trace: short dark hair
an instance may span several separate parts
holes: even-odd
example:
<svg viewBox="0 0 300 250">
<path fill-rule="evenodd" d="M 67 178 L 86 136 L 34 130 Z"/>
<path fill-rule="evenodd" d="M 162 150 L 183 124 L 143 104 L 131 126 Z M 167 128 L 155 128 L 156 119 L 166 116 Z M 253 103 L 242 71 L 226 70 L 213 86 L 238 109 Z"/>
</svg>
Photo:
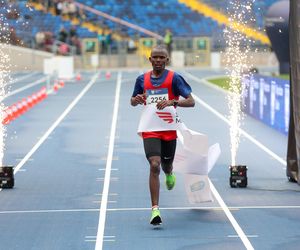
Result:
<svg viewBox="0 0 300 250">
<path fill-rule="evenodd" d="M 169 56 L 168 51 L 166 46 L 162 44 L 161 44 L 154 46 L 151 51 L 151 55 L 152 53 L 152 51 L 155 50 L 163 50 L 167 55 L 168 56 Z"/>
</svg>

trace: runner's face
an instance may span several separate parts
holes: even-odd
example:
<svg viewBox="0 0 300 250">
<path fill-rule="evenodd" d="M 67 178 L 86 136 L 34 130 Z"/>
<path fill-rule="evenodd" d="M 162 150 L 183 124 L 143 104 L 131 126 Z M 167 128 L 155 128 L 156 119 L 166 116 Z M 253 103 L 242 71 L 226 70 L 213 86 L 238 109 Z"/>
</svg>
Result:
<svg viewBox="0 0 300 250">
<path fill-rule="evenodd" d="M 165 69 L 166 63 L 167 63 L 169 59 L 166 51 L 164 50 L 158 49 L 154 49 L 151 53 L 151 55 L 149 59 L 152 65 L 154 71 L 159 72 L 163 71 Z"/>
</svg>

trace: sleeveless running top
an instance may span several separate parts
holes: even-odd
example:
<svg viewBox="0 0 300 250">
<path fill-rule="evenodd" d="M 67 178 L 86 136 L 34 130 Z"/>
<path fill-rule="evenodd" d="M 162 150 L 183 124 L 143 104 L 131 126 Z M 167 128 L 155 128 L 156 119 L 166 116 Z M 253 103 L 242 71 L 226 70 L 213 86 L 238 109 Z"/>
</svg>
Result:
<svg viewBox="0 0 300 250">
<path fill-rule="evenodd" d="M 153 86 L 151 82 L 151 75 L 152 71 L 150 71 L 144 74 L 144 92 L 147 93 L 147 99 L 145 105 L 152 103 L 158 102 L 162 100 L 174 100 L 172 99 L 178 100 L 180 96 L 175 96 L 172 90 L 172 85 L 174 73 L 173 71 L 169 71 L 166 77 L 166 78 L 162 84 L 158 86 Z M 142 132 L 142 136 L 144 139 L 149 138 L 157 138 L 168 141 L 173 140 L 177 138 L 177 135 L 176 130 L 168 130 L 166 131 L 165 131 Z"/>
</svg>

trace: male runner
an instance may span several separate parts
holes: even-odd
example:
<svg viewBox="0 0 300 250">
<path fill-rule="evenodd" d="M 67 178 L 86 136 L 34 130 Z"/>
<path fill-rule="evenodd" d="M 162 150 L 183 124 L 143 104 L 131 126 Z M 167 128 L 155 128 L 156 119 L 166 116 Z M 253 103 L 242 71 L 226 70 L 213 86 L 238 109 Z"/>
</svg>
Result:
<svg viewBox="0 0 300 250">
<path fill-rule="evenodd" d="M 145 105 L 156 105 L 157 110 L 163 110 L 166 106 L 183 107 L 193 107 L 195 102 L 191 94 L 191 88 L 181 75 L 164 68 L 169 61 L 169 56 L 165 47 L 161 46 L 157 46 L 152 49 L 149 59 L 152 65 L 153 70 L 141 75 L 137 77 L 131 100 L 131 106 L 137 106 L 138 104 Z M 154 225 L 158 225 L 162 223 L 159 208 L 159 193 L 160 183 L 159 179 L 160 169 L 160 164 L 166 176 L 165 181 L 168 191 L 174 188 L 176 180 L 174 173 L 172 173 L 174 156 L 176 148 L 176 141 L 177 135 L 176 130 L 167 130 L 165 131 L 160 131 L 142 132 L 145 154 L 150 166 L 149 184 L 152 206 L 152 213 L 150 223 Z M 183 99 L 179 99 L 179 95 L 185 98 Z"/>
</svg>

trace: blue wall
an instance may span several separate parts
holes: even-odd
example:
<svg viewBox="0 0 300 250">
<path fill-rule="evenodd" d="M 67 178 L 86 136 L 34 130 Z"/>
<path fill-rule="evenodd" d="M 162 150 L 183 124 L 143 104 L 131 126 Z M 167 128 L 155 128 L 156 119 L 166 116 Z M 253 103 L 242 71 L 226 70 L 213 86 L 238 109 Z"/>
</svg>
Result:
<svg viewBox="0 0 300 250">
<path fill-rule="evenodd" d="M 254 75 L 250 77 L 245 77 L 242 82 L 243 87 L 242 96 L 242 108 L 244 112 L 268 125 L 277 130 L 287 135 L 289 126 L 290 100 L 290 85 L 289 80 L 285 80 L 277 78 L 264 76 L 260 75 Z"/>
</svg>

